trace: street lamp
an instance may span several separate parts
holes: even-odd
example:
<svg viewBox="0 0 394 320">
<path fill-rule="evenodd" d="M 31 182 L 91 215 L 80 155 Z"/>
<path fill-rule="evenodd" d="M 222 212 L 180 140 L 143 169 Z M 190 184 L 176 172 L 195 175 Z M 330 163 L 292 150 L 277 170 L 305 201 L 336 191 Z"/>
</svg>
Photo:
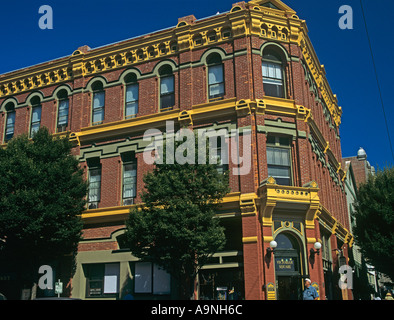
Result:
<svg viewBox="0 0 394 320">
<path fill-rule="evenodd" d="M 319 255 L 320 254 L 321 244 L 320 242 L 315 242 L 314 244 L 314 248 L 311 248 L 310 251 L 311 258 L 314 258 L 315 254 Z"/>
<path fill-rule="evenodd" d="M 277 246 L 277 242 L 273 240 L 272 240 L 269 245 L 271 246 L 269 247 L 267 247 L 267 255 L 271 256 L 271 254 L 273 254 L 275 249 Z"/>
</svg>

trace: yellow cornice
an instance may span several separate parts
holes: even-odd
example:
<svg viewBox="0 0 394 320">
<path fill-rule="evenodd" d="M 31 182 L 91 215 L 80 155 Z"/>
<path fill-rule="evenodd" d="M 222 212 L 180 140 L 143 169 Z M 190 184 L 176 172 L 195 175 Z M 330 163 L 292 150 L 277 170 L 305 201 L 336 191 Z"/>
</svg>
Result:
<svg viewBox="0 0 394 320">
<path fill-rule="evenodd" d="M 143 206 L 143 204 L 133 204 L 135 205 L 123 206 L 118 206 L 86 210 L 82 213 L 81 218 L 85 224 L 99 223 L 103 222 L 126 221 L 131 209 L 136 208 Z M 234 208 L 239 209 L 239 207 L 241 196 L 240 192 L 234 192 L 226 195 L 222 200 L 219 207 L 224 207 L 225 209 Z"/>
<path fill-rule="evenodd" d="M 117 69 L 124 68 L 151 60 L 166 58 L 185 50 L 192 50 L 228 41 L 232 38 L 253 35 L 269 40 L 274 40 L 282 42 L 290 42 L 298 44 L 301 48 L 307 64 L 321 92 L 323 98 L 337 126 L 339 125 L 342 112 L 341 108 L 337 106 L 337 98 L 332 93 L 325 75 L 324 67 L 320 64 L 307 34 L 308 30 L 304 21 L 299 19 L 292 10 L 280 1 L 276 4 L 281 7 L 283 11 L 259 6 L 267 1 L 250 1 L 244 9 L 238 11 L 226 13 L 200 20 L 186 26 L 170 28 L 147 35 L 127 40 L 75 55 L 70 56 L 5 74 L 0 76 L 0 98 L 9 96 L 71 81 L 80 76 L 91 76 Z M 223 38 L 222 30 L 230 28 L 232 34 L 230 38 Z M 201 45 L 196 45 L 192 39 L 199 34 L 202 38 Z M 208 36 L 213 31 L 216 35 L 215 40 L 210 40 Z M 173 42 L 178 46 L 174 51 Z"/>
</svg>

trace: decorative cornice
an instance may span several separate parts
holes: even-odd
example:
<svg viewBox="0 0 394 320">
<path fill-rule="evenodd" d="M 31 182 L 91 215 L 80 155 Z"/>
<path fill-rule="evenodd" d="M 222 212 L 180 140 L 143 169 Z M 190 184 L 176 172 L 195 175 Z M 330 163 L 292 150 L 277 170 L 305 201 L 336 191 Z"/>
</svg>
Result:
<svg viewBox="0 0 394 320">
<path fill-rule="evenodd" d="M 0 75 L 0 98 L 8 97 L 14 95 L 68 82 L 80 77 L 88 77 L 114 70 L 134 66 L 147 61 L 172 57 L 180 52 L 197 49 L 226 42 L 238 37 L 243 37 L 249 35 L 257 36 L 264 39 L 288 43 L 294 43 L 300 46 L 309 69 L 320 90 L 322 96 L 331 114 L 336 125 L 339 126 L 342 110 L 338 107 L 336 97 L 332 93 L 325 75 L 324 67 L 319 62 L 307 33 L 308 32 L 305 21 L 299 19 L 291 9 L 280 2 L 281 10 L 277 10 L 261 6 L 265 1 L 251 1 L 239 9 L 189 23 L 180 23 L 175 27 L 145 35 L 92 50 L 77 50 L 70 56 L 5 74 Z"/>
</svg>

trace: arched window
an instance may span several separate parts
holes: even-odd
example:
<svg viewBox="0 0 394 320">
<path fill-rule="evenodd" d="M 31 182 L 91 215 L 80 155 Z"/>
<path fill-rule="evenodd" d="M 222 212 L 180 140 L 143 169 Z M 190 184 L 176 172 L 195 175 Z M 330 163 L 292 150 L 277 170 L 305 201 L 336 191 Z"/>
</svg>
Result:
<svg viewBox="0 0 394 320">
<path fill-rule="evenodd" d="M 281 56 L 273 50 L 269 49 L 265 49 L 263 55 L 262 69 L 263 79 L 263 85 L 264 91 L 267 96 L 271 96 L 276 97 L 285 98 L 285 75 L 283 62 Z"/>
<path fill-rule="evenodd" d="M 69 112 L 69 102 L 67 90 L 63 89 L 57 93 L 58 105 L 57 127 L 57 132 L 62 132 L 66 131 L 66 128 L 68 124 Z"/>
<path fill-rule="evenodd" d="M 223 65 L 221 57 L 218 53 L 213 53 L 208 56 L 207 60 L 208 70 L 208 95 L 209 101 L 220 100 L 218 99 L 223 99 L 225 93 L 224 74 Z"/>
<path fill-rule="evenodd" d="M 135 118 L 138 112 L 139 88 L 139 84 L 138 84 L 136 75 L 133 72 L 125 77 L 126 90 L 125 101 L 125 119 Z"/>
<path fill-rule="evenodd" d="M 5 107 L 6 115 L 6 126 L 5 131 L 4 142 L 7 142 L 12 139 L 14 135 L 15 121 L 15 107 L 13 102 L 8 102 Z"/>
<path fill-rule="evenodd" d="M 41 110 L 42 112 L 41 99 L 37 96 L 36 96 L 31 99 L 32 112 L 31 115 L 30 138 L 31 137 L 39 130 L 41 123 Z"/>
<path fill-rule="evenodd" d="M 103 85 L 99 80 L 92 85 L 93 94 L 92 113 L 92 125 L 97 125 L 102 124 L 104 120 L 105 98 L 105 92 L 103 86 Z"/>
<path fill-rule="evenodd" d="M 168 65 L 164 65 L 166 66 L 161 67 L 159 71 L 160 81 L 160 111 L 165 111 L 170 110 L 174 107 L 175 103 L 175 94 L 174 87 L 175 89 L 174 80 L 174 76 L 172 70 L 172 68 Z"/>
</svg>

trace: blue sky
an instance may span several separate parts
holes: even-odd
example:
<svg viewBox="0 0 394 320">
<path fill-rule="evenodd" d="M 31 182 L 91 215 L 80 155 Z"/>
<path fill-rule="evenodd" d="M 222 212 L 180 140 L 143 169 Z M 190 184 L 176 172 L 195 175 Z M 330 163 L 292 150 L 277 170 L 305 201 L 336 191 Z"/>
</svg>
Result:
<svg viewBox="0 0 394 320">
<path fill-rule="evenodd" d="M 0 56 L 0 74 L 69 55 L 80 46 L 87 45 L 94 48 L 176 25 L 179 18 L 193 13 L 198 19 L 230 10 L 233 0 L 200 0 L 196 1 L 182 0 L 152 1 L 102 0 L 25 0 L 16 2 L 2 1 L 0 15 L 0 29 L 2 33 Z M 325 65 L 328 80 L 333 92 L 337 95 L 343 114 L 340 130 L 343 157 L 355 156 L 360 146 L 366 150 L 370 164 L 382 168 L 387 165 L 393 165 L 394 161 L 391 152 L 380 99 L 359 0 L 333 0 L 327 1 L 305 0 L 288 0 L 284 2 L 294 9 L 299 17 L 306 20 L 311 40 L 321 63 Z M 391 138 L 394 143 L 394 129 L 392 123 L 394 117 L 393 100 L 389 97 L 394 89 L 391 76 L 394 72 L 393 60 L 391 56 L 394 51 L 394 39 L 391 26 L 394 15 L 394 1 L 386 0 L 362 0 L 366 17 Z M 40 15 L 37 11 L 41 5 L 50 5 L 53 9 L 54 30 L 42 30 L 37 26 Z M 342 5 L 350 5 L 353 10 L 353 30 L 341 30 L 337 24 L 341 15 L 337 12 Z"/>
</svg>

